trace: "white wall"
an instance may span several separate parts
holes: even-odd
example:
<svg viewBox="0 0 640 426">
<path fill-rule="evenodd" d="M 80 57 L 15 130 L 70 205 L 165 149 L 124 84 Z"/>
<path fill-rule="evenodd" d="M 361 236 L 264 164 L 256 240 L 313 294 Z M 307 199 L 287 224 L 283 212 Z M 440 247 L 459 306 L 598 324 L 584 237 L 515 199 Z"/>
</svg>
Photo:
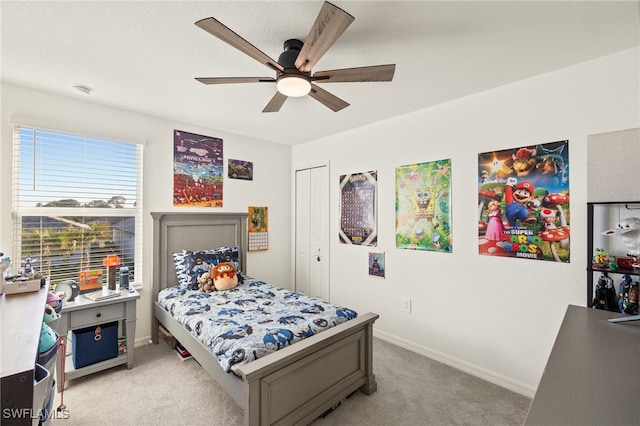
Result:
<svg viewBox="0 0 640 426">
<path fill-rule="evenodd" d="M 528 396 L 534 394 L 568 303 L 586 306 L 586 171 L 587 135 L 637 127 L 640 119 L 639 52 L 636 48 L 362 128 L 294 147 L 292 159 L 293 168 L 320 159 L 331 161 L 331 205 L 331 288 L 332 302 L 349 306 L 361 312 L 371 311 L 381 314 L 375 329 L 376 335 L 440 360 Z M 477 254 L 477 153 L 555 141 L 569 139 L 571 208 L 571 264 L 482 256 Z M 453 254 L 395 249 L 395 219 L 394 175 L 396 166 L 443 159 L 452 158 L 452 214 Z M 386 279 L 370 278 L 367 272 L 367 247 L 341 245 L 338 241 L 338 175 L 369 170 L 378 170 L 378 218 L 379 246 L 386 254 Z M 403 313 L 400 300 L 403 296 L 413 299 L 413 313 Z"/>
<path fill-rule="evenodd" d="M 2 84 L 2 94 L 0 164 L 0 251 L 11 253 L 11 181 L 12 119 L 49 128 L 93 135 L 145 141 L 143 172 L 143 225 L 144 229 L 143 256 L 144 261 L 141 297 L 138 303 L 137 342 L 149 340 L 151 330 L 151 305 L 150 295 L 152 268 L 151 257 L 153 224 L 150 211 L 202 211 L 247 212 L 248 205 L 269 206 L 269 251 L 249 253 L 247 261 L 247 273 L 290 289 L 290 224 L 291 148 L 287 146 L 236 135 L 109 107 L 71 97 L 61 96 L 8 84 Z M 222 138 L 224 142 L 225 174 L 228 158 L 252 161 L 254 165 L 254 181 L 224 179 L 224 206 L 220 208 L 174 208 L 172 204 L 173 166 L 173 129 Z"/>
</svg>

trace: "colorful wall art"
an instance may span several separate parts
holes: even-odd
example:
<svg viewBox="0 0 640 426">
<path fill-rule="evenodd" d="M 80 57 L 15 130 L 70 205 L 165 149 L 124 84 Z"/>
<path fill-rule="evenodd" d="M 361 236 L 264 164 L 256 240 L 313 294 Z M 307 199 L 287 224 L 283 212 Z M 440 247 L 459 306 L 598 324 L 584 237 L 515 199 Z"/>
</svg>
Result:
<svg viewBox="0 0 640 426">
<path fill-rule="evenodd" d="M 478 233 L 479 253 L 483 255 L 563 262 L 570 262 L 570 224 L 569 151 L 568 140 L 554 142 L 478 154 Z"/>
<path fill-rule="evenodd" d="M 253 162 L 248 161 L 229 159 L 228 162 L 228 177 L 232 179 L 249 180 L 253 180 Z"/>
<path fill-rule="evenodd" d="M 369 171 L 369 172 L 341 175 L 339 179 L 340 185 L 340 223 L 339 238 L 341 243 L 359 245 L 372 246 L 376 244 L 377 240 L 376 202 L 377 196 L 377 171 Z"/>
<path fill-rule="evenodd" d="M 268 249 L 268 207 L 248 206 L 248 238 L 249 240 L 248 251 L 260 251 Z"/>
<path fill-rule="evenodd" d="M 185 132 L 178 130 L 174 130 L 174 167 L 173 206 L 206 207 L 222 207 L 223 203 L 223 139 Z"/>
<path fill-rule="evenodd" d="M 396 248 L 451 253 L 453 248 L 451 222 L 451 159 L 442 160 L 396 167 Z"/>
<path fill-rule="evenodd" d="M 368 267 L 369 275 L 375 277 L 385 278 L 385 253 L 380 251 L 373 251 L 369 253 L 368 263 Z"/>
</svg>

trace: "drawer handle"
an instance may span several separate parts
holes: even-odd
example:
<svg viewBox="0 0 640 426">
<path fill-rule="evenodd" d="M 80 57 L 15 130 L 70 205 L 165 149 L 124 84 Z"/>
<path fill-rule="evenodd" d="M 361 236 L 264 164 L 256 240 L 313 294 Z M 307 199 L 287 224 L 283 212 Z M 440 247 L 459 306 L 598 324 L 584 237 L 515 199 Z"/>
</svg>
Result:
<svg viewBox="0 0 640 426">
<path fill-rule="evenodd" d="M 102 314 L 100 313 L 99 313 L 95 316 L 98 318 L 100 318 Z"/>
</svg>

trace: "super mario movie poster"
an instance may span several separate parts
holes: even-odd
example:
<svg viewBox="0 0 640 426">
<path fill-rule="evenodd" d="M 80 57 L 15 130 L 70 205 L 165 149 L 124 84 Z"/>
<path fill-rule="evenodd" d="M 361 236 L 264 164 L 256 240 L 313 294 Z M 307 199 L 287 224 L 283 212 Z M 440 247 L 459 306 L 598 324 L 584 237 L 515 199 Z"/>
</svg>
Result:
<svg viewBox="0 0 640 426">
<path fill-rule="evenodd" d="M 223 139 L 189 133 L 184 131 L 174 130 L 174 169 L 173 206 L 204 207 L 222 207 L 223 203 Z"/>
<path fill-rule="evenodd" d="M 533 260 L 542 260 L 569 263 L 570 259 L 570 202 L 569 179 L 569 151 L 568 140 L 478 154 L 478 241 L 480 255 L 510 257 Z"/>
<path fill-rule="evenodd" d="M 396 231 L 395 236 L 397 248 L 451 253 L 453 249 L 451 222 L 451 158 L 435 161 L 396 167 Z"/>
</svg>

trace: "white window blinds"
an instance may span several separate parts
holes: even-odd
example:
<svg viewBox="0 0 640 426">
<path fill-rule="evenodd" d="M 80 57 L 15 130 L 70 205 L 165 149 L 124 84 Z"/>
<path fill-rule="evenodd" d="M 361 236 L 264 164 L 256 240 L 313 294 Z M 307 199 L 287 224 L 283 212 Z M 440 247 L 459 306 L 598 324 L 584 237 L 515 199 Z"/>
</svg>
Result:
<svg viewBox="0 0 640 426">
<path fill-rule="evenodd" d="M 103 260 L 109 255 L 117 254 L 122 266 L 128 266 L 132 282 L 141 282 L 140 274 L 142 227 L 142 145 L 15 125 L 13 145 L 12 212 L 13 229 L 12 272 L 39 272 L 50 278 L 52 286 L 66 279 L 81 280 L 90 271 L 104 270 Z"/>
</svg>

